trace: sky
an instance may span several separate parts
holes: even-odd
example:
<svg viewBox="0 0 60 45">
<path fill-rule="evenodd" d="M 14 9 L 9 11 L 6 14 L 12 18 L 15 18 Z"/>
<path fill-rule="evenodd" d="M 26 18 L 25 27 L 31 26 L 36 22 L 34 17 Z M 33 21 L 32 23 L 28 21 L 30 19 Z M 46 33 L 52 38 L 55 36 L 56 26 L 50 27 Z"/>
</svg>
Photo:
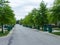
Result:
<svg viewBox="0 0 60 45">
<path fill-rule="evenodd" d="M 18 20 L 25 17 L 27 14 L 33 10 L 33 8 L 37 8 L 38 9 L 41 1 L 43 0 L 9 0 L 10 3 L 9 4 L 14 12 L 15 14 L 16 20 Z M 44 0 L 45 3 L 47 3 L 47 7 L 51 7 L 53 3 L 54 0 Z"/>
</svg>

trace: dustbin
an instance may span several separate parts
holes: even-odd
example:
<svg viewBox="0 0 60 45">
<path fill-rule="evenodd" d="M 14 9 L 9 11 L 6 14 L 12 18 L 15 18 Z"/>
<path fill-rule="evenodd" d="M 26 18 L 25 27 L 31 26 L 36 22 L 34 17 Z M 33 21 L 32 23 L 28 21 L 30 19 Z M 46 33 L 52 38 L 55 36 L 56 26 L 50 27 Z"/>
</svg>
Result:
<svg viewBox="0 0 60 45">
<path fill-rule="evenodd" d="M 44 25 L 44 26 L 43 30 L 46 31 L 47 31 L 47 25 Z"/>
<path fill-rule="evenodd" d="M 9 32 L 12 28 L 12 26 L 9 26 L 7 27 L 8 29 Z"/>
<path fill-rule="evenodd" d="M 51 33 L 52 33 L 52 26 L 50 25 L 48 25 L 48 32 Z"/>
</svg>

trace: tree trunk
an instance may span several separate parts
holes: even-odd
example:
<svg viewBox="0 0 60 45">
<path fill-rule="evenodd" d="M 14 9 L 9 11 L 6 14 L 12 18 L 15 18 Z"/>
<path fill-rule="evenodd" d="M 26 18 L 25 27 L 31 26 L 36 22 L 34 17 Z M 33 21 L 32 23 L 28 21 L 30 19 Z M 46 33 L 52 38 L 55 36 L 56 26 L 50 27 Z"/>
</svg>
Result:
<svg viewBox="0 0 60 45">
<path fill-rule="evenodd" d="M 40 30 L 40 26 L 36 27 L 39 29 L 37 30 Z"/>
</svg>

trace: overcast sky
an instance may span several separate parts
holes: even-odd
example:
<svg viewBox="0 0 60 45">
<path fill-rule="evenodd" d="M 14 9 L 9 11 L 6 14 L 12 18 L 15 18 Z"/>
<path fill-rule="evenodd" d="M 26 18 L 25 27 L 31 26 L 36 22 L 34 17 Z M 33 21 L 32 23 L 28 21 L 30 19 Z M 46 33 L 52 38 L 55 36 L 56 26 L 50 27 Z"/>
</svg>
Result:
<svg viewBox="0 0 60 45">
<path fill-rule="evenodd" d="M 18 20 L 25 17 L 26 14 L 27 16 L 28 12 L 29 12 L 34 8 L 38 8 L 40 4 L 41 0 L 8 0 L 11 2 L 9 3 L 12 8 L 14 11 L 16 19 Z M 50 7 L 52 5 L 53 1 L 54 0 L 44 0 L 46 4 L 47 3 L 48 4 L 47 7 Z"/>
</svg>

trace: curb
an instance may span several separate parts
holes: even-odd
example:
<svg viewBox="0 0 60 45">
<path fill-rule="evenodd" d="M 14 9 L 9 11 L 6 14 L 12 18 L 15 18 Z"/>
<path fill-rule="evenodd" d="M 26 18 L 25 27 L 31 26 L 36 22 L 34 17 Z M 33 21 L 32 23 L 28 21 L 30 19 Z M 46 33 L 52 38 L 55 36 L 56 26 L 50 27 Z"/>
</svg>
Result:
<svg viewBox="0 0 60 45">
<path fill-rule="evenodd" d="M 13 32 L 14 28 L 5 36 L 0 37 L 1 38 L 5 38 L 11 36 L 12 32 Z"/>
<path fill-rule="evenodd" d="M 42 32 L 44 33 L 52 36 L 60 39 L 60 36 L 50 33 L 46 32 Z M 41 31 L 40 30 L 40 32 L 41 32 Z"/>
</svg>

